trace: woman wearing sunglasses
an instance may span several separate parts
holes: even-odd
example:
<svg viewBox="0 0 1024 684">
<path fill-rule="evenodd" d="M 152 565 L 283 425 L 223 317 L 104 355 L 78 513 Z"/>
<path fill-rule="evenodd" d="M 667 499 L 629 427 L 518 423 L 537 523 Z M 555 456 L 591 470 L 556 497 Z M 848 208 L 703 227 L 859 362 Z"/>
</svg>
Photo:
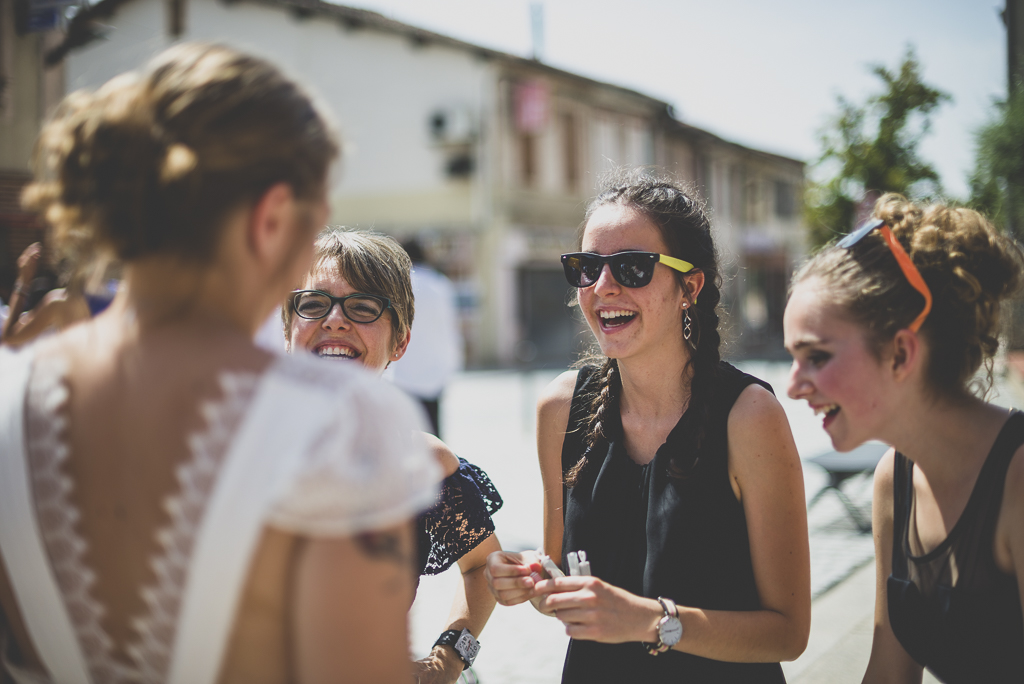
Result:
<svg viewBox="0 0 1024 684">
<path fill-rule="evenodd" d="M 538 407 L 538 448 L 545 493 L 544 551 L 568 576 L 545 580 L 535 554 L 495 553 L 487 561 L 491 588 L 503 606 L 531 600 L 539 611 L 563 621 L 570 640 L 562 682 L 782 682 L 780 660 L 797 658 L 806 644 L 810 617 L 809 566 L 802 472 L 786 417 L 767 385 L 719 359 L 719 271 L 708 218 L 698 203 L 671 182 L 636 173 L 612 185 L 590 205 L 581 232 L 581 252 L 562 256 L 565 274 L 603 354 L 552 382 Z M 591 576 L 575 575 L 579 551 L 585 552 Z"/>
<path fill-rule="evenodd" d="M 1021 272 L 1020 249 L 975 211 L 938 205 L 922 208 L 896 195 L 883 196 L 875 206 L 875 220 L 815 256 L 798 272 L 785 315 L 785 342 L 794 358 L 788 395 L 805 400 L 820 414 L 836 449 L 845 452 L 872 438 L 894 446 L 876 468 L 873 507 L 877 576 L 874 640 L 865 682 L 920 682 L 924 665 L 944 682 L 1024 682 L 1024 631 L 1019 587 L 1024 578 L 1024 415 L 984 402 L 982 392 L 992 381 L 992 356 L 997 351 L 1000 302 L 1017 288 Z M 984 364 L 989 377 L 974 378 Z"/>
<path fill-rule="evenodd" d="M 413 432 L 419 424 L 414 405 L 393 388 L 355 371 L 266 353 L 251 344 L 254 331 L 308 268 L 313 237 L 327 216 L 327 172 L 338 151 L 335 135 L 303 90 L 269 63 L 222 46 L 180 43 L 137 72 L 115 78 L 95 92 L 69 95 L 42 132 L 36 147 L 37 180 L 27 191 L 31 205 L 52 222 L 56 245 L 114 255 L 124 264 L 124 281 L 113 303 L 95 318 L 14 351 L 0 349 L 0 678 L 20 682 L 133 682 L 226 683 L 409 682 L 406 608 L 413 592 L 411 517 L 434 500 L 437 467 Z"/>
<path fill-rule="evenodd" d="M 414 311 L 411 277 L 412 261 L 398 243 L 388 236 L 335 229 L 324 230 L 315 241 L 313 264 L 300 290 L 292 293 L 282 310 L 289 350 L 307 350 L 322 358 L 353 361 L 378 374 L 403 355 L 409 343 Z M 476 642 L 496 603 L 488 590 L 483 570 L 488 554 L 500 549 L 491 516 L 503 502 L 485 472 L 455 455 L 439 438 L 423 433 L 445 476 L 441 491 L 432 507 L 417 517 L 414 525 L 418 544 L 417 575 L 437 575 L 458 562 L 462 579 L 444 629 L 430 655 L 414 664 L 420 684 L 457 682 L 462 672 L 471 665 L 480 646 Z"/>
</svg>

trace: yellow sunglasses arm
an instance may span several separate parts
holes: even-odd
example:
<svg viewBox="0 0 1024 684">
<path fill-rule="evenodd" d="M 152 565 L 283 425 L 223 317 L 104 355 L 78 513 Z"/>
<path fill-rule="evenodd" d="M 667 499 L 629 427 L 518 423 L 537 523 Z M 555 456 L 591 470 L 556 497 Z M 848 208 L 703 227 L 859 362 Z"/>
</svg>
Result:
<svg viewBox="0 0 1024 684">
<path fill-rule="evenodd" d="M 682 273 L 686 273 L 694 269 L 694 265 L 686 261 L 662 254 L 659 254 L 659 262 Z"/>
</svg>

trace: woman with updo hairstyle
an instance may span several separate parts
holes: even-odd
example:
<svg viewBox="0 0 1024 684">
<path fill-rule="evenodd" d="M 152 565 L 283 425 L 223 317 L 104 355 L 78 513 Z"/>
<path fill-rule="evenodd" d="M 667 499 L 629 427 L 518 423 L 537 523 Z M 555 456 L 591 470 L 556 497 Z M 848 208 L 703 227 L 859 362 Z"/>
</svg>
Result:
<svg viewBox="0 0 1024 684">
<path fill-rule="evenodd" d="M 580 233 L 580 251 L 561 256 L 565 273 L 602 354 L 554 380 L 538 404 L 538 449 L 544 488 L 544 554 L 497 552 L 488 557 L 488 580 L 500 604 L 511 605 L 530 600 L 540 612 L 561 620 L 570 639 L 562 682 L 783 682 L 779 661 L 796 658 L 805 648 L 810 622 L 809 558 L 801 466 L 784 412 L 767 384 L 720 360 L 719 308 L 721 279 L 709 219 L 698 201 L 673 182 L 640 171 L 617 178 L 589 205 Z"/>
<path fill-rule="evenodd" d="M 923 666 L 943 682 L 1019 682 L 1024 680 L 1024 632 L 1020 588 L 1024 575 L 1024 415 L 986 402 L 983 395 L 992 382 L 992 359 L 998 347 L 1000 305 L 1019 285 L 1022 262 L 1020 248 L 974 210 L 941 205 L 920 206 L 892 193 L 877 201 L 872 219 L 849 236 L 817 253 L 796 275 L 784 319 L 786 345 L 794 357 L 788 395 L 805 400 L 822 418 L 835 449 L 845 452 L 872 438 L 893 446 L 875 469 L 873 519 L 877 574 L 874 639 L 865 682 L 921 682 Z"/>
<path fill-rule="evenodd" d="M 280 357 L 253 347 L 253 333 L 310 265 L 313 237 L 327 217 L 327 173 L 339 150 L 334 133 L 304 91 L 265 61 L 216 45 L 182 44 L 165 52 L 137 73 L 117 77 L 93 93 L 72 94 L 42 131 L 35 153 L 36 180 L 26 193 L 27 204 L 44 214 L 61 249 L 107 254 L 123 263 L 123 285 L 105 312 L 66 331 L 0 355 L 0 672 L 17 682 L 168 682 L 179 683 L 410 682 L 406 613 L 414 589 L 411 518 L 434 500 L 439 471 L 415 433 L 423 424 L 410 400 L 371 376 L 311 359 Z"/>
</svg>

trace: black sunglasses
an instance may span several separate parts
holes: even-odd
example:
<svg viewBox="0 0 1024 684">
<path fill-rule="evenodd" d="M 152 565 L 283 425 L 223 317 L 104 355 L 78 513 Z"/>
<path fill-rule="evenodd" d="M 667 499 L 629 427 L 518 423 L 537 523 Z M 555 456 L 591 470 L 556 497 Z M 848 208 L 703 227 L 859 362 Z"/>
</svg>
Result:
<svg viewBox="0 0 1024 684">
<path fill-rule="evenodd" d="M 335 297 L 326 292 L 315 290 L 299 290 L 292 293 L 291 304 L 296 315 L 304 319 L 315 320 L 326 317 L 336 304 L 340 305 L 344 316 L 355 323 L 371 323 L 379 319 L 387 309 L 392 308 L 390 300 L 386 297 L 363 293 L 357 293 L 341 297 Z"/>
<path fill-rule="evenodd" d="M 621 285 L 628 288 L 638 288 L 648 285 L 652 280 L 656 263 L 662 263 L 682 273 L 687 273 L 695 268 L 693 264 L 670 256 L 651 252 L 635 251 L 626 251 L 608 255 L 603 255 L 587 252 L 571 253 L 560 255 L 566 279 L 573 287 L 586 288 L 597 282 L 605 264 L 610 264 L 612 277 Z"/>
</svg>

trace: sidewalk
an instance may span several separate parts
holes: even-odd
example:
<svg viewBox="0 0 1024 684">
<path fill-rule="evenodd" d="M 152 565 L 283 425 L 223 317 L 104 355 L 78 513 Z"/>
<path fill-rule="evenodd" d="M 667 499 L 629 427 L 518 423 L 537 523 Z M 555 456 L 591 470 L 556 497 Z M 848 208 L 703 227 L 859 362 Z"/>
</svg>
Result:
<svg viewBox="0 0 1024 684">
<path fill-rule="evenodd" d="M 874 619 L 875 577 L 874 562 L 868 562 L 835 587 L 812 602 L 812 626 L 808 645 L 804 653 L 795 661 L 782 664 L 788 684 L 860 684 L 869 660 Z M 925 671 L 922 684 L 938 684 L 938 680 Z"/>
</svg>

